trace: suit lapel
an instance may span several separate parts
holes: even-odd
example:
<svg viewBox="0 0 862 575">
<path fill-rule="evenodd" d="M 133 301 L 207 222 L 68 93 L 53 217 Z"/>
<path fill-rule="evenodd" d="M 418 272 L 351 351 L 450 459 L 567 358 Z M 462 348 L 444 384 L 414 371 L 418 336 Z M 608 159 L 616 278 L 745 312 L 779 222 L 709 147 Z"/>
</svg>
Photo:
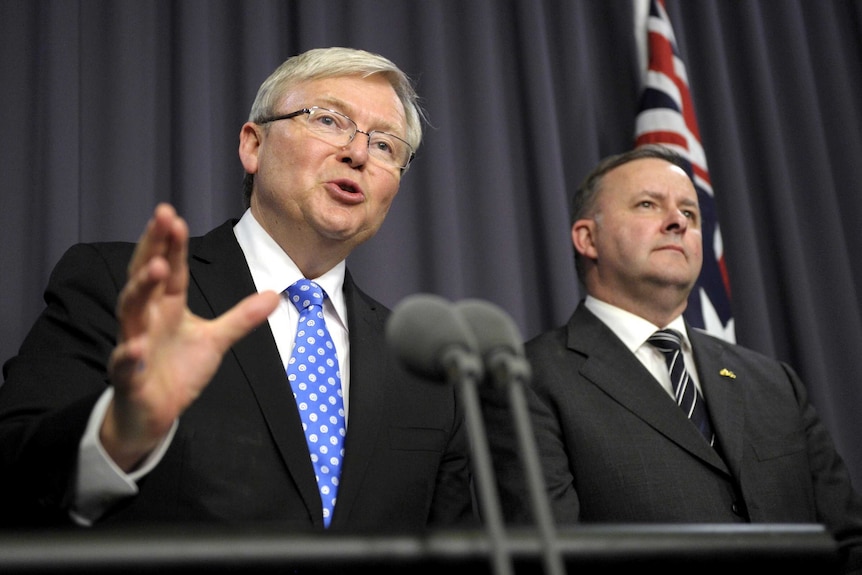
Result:
<svg viewBox="0 0 862 575">
<path fill-rule="evenodd" d="M 612 398 L 667 438 L 703 461 L 725 472 L 727 468 L 715 451 L 702 438 L 682 411 L 673 402 L 658 382 L 609 328 L 581 304 L 570 321 L 568 328 L 568 346 L 573 350 L 587 357 L 580 369 L 582 376 L 600 388 Z"/>
<path fill-rule="evenodd" d="M 229 361 L 231 356 L 238 364 L 254 394 L 276 444 L 315 524 L 322 524 L 322 507 L 299 416 L 273 336 L 267 322 L 234 345 L 223 361 Z M 229 221 L 202 237 L 193 239 L 190 245 L 190 273 L 192 285 L 189 290 L 191 311 L 205 317 L 217 317 L 256 290 L 244 256 L 236 240 L 232 229 L 235 222 Z M 198 295 L 201 302 L 192 302 L 193 294 Z"/>
<path fill-rule="evenodd" d="M 736 477 L 739 473 L 739 467 L 742 457 L 744 425 L 744 399 L 741 387 L 733 372 L 734 366 L 726 363 L 726 354 L 720 342 L 698 330 L 689 328 L 688 332 L 698 370 L 698 375 L 703 392 L 705 402 L 716 437 L 717 446 Z"/>
<path fill-rule="evenodd" d="M 347 306 L 350 352 L 349 414 L 347 433 L 345 440 L 345 458 L 333 522 L 343 523 L 348 518 L 352 508 L 359 496 L 359 491 L 370 462 L 381 431 L 385 426 L 385 395 L 388 382 L 385 374 L 391 372 L 385 364 L 389 355 L 381 352 L 387 345 L 384 338 L 386 309 L 360 291 L 347 271 L 344 284 L 345 299 Z"/>
</svg>

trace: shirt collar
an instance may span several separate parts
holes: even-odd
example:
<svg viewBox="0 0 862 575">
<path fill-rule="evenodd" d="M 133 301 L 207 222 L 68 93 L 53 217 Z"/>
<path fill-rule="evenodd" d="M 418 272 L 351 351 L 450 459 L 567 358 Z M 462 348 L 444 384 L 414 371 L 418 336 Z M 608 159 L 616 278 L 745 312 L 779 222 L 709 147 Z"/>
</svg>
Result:
<svg viewBox="0 0 862 575">
<path fill-rule="evenodd" d="M 633 353 L 644 344 L 651 335 L 659 328 L 647 320 L 623 309 L 588 295 L 585 300 L 585 306 L 614 332 Z M 668 324 L 665 328 L 674 330 L 681 334 L 684 349 L 691 350 L 684 318 L 680 315 Z"/>
<path fill-rule="evenodd" d="M 270 290 L 280 293 L 304 276 L 297 265 L 256 220 L 250 210 L 246 210 L 242 217 L 234 227 L 234 233 L 247 261 L 253 280 L 258 291 Z M 346 262 L 343 260 L 323 275 L 313 279 L 325 290 L 340 320 L 346 325 L 346 307 L 343 294 L 343 286 L 346 267 Z"/>
</svg>

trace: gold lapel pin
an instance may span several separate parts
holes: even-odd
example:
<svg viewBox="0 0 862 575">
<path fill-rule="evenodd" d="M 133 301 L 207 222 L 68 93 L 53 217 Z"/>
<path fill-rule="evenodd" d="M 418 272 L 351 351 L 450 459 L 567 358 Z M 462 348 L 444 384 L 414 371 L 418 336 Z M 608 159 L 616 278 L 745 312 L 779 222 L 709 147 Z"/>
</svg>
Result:
<svg viewBox="0 0 862 575">
<path fill-rule="evenodd" d="M 721 376 L 728 377 L 732 379 L 735 379 L 736 377 L 735 373 L 725 368 L 721 369 L 720 374 Z"/>
</svg>

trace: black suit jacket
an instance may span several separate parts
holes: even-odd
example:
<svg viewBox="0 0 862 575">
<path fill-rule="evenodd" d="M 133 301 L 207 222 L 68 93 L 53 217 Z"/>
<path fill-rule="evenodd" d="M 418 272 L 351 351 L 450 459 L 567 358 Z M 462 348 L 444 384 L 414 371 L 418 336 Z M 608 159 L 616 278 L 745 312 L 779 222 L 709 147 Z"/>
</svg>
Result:
<svg viewBox="0 0 862 575">
<path fill-rule="evenodd" d="M 180 419 L 178 430 L 161 463 L 139 483 L 140 493 L 112 509 L 100 523 L 204 521 L 271 522 L 299 529 L 322 528 L 321 505 L 297 409 L 271 332 L 266 322 L 229 350 L 211 383 Z M 0 492 L 7 521 L 44 523 L 67 519 L 78 446 L 90 411 L 107 384 L 106 365 L 118 328 L 113 309 L 126 277 L 126 267 L 134 246 L 125 242 L 76 245 L 58 262 L 45 294 L 47 306 L 16 356 L 3 368 L 6 380 L 0 391 Z M 420 379 L 404 371 L 384 341 L 384 325 L 390 311 L 363 293 L 347 273 L 344 284 L 350 340 L 350 409 L 343 470 L 331 529 L 374 531 L 413 530 L 460 523 L 471 516 L 467 437 L 453 388 Z M 188 304 L 192 312 L 205 318 L 217 317 L 256 289 L 232 228 L 234 222 L 228 222 L 206 235 L 190 240 Z"/>
<path fill-rule="evenodd" d="M 858 541 L 862 530 L 862 503 L 852 488 L 847 471 L 807 398 L 804 386 L 789 366 L 690 328 L 689 334 L 706 403 L 716 437 L 716 449 L 711 448 L 679 407 L 619 338 L 581 303 L 567 325 L 538 336 L 525 345 L 534 374 L 527 391 L 551 505 L 559 522 L 664 523 L 792 522 L 825 524 L 841 541 Z M 505 516 L 512 522 L 527 523 L 533 521 L 504 397 L 486 392 L 484 400 Z"/>
</svg>

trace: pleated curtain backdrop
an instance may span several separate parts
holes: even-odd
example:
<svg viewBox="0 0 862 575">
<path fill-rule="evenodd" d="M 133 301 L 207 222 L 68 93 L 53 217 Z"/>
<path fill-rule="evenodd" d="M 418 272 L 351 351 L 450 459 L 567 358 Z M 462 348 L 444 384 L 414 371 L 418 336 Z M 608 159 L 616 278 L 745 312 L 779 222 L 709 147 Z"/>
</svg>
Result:
<svg viewBox="0 0 862 575">
<path fill-rule="evenodd" d="M 12 356 L 42 307 L 41 295 L 51 269 L 65 249 L 77 242 L 137 238 L 157 201 L 171 201 L 197 234 L 241 213 L 241 166 L 237 157 L 238 135 L 260 82 L 286 57 L 315 46 L 348 45 L 389 56 L 415 79 L 430 121 L 425 140 L 379 235 L 352 255 L 349 262 L 359 284 L 391 307 L 409 293 L 432 292 L 454 300 L 478 296 L 500 305 L 512 315 L 527 338 L 566 321 L 582 294 L 575 279 L 567 216 L 568 195 L 601 157 L 632 148 L 640 83 L 632 0 L 0 0 L 0 254 L 0 362 Z M 862 363 L 862 256 L 862 4 L 860 0 L 785 1 L 666 0 L 687 69 L 715 192 L 731 286 L 738 342 L 791 363 L 800 372 L 860 487 L 862 483 Z"/>
</svg>

